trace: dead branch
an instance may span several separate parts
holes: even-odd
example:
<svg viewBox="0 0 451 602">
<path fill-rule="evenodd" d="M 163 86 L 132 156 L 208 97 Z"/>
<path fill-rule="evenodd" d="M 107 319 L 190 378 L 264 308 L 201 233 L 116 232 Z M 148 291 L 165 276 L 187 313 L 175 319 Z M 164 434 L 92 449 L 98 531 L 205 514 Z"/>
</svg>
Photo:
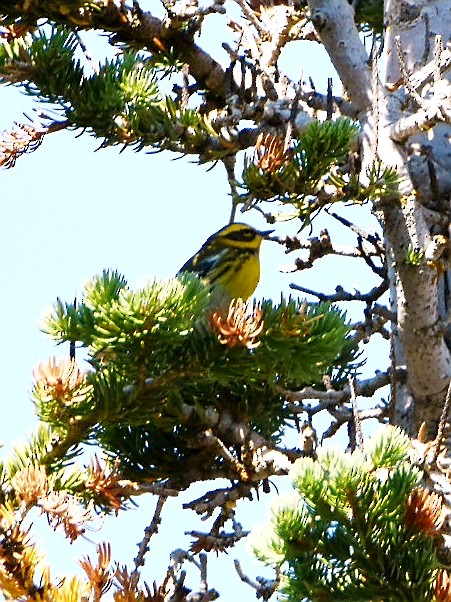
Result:
<svg viewBox="0 0 451 602">
<path fill-rule="evenodd" d="M 323 410 L 346 402 L 351 399 L 351 392 L 348 384 L 339 390 L 330 389 L 324 390 L 318 390 L 311 387 L 306 387 L 299 391 L 291 391 L 280 388 L 280 393 L 287 398 L 289 411 L 295 413 L 307 412 L 309 415 L 313 415 Z M 385 386 L 390 384 L 390 370 L 376 374 L 371 378 L 355 382 L 355 389 L 356 395 L 363 397 L 372 397 L 376 391 Z M 403 382 L 407 376 L 404 368 L 398 367 L 396 371 L 396 377 L 399 382 Z M 321 402 L 316 406 L 312 407 L 303 405 L 304 400 L 318 400 Z M 299 405 L 294 402 L 301 402 Z"/>
<path fill-rule="evenodd" d="M 364 312 L 365 318 L 363 321 L 352 324 L 352 330 L 355 331 L 353 338 L 356 342 L 362 341 L 366 343 L 370 340 L 371 336 L 377 333 L 381 335 L 384 339 L 389 340 L 390 336 L 390 332 L 385 328 L 388 318 L 377 314 L 378 313 L 372 311 L 371 304 Z"/>
<path fill-rule="evenodd" d="M 432 464 L 434 464 L 437 460 L 441 443 L 442 443 L 444 431 L 448 418 L 451 401 L 451 381 L 450 381 L 447 392 L 442 412 L 440 417 L 438 429 L 436 438 L 434 442 Z"/>
<path fill-rule="evenodd" d="M 323 442 L 325 439 L 330 438 L 336 434 L 340 427 L 347 423 L 352 423 L 355 419 L 353 410 L 346 408 L 335 409 L 329 408 L 328 411 L 335 419 L 326 431 L 323 433 L 321 441 Z M 364 420 L 375 419 L 381 422 L 385 422 L 388 414 L 388 408 L 379 406 L 378 407 L 366 410 L 362 410 L 358 412 L 357 418 L 360 423 Z"/>
<path fill-rule="evenodd" d="M 355 445 L 358 449 L 363 450 L 364 446 L 362 427 L 361 423 L 362 417 L 358 409 L 357 404 L 357 395 L 355 389 L 355 377 L 350 376 L 348 380 L 350 390 L 352 406 L 353 422 L 353 430 L 355 434 Z"/>
<path fill-rule="evenodd" d="M 327 211 L 328 214 L 335 219 L 348 228 L 353 232 L 360 238 L 366 241 L 373 246 L 378 250 L 380 255 L 383 255 L 385 252 L 385 247 L 383 242 L 380 237 L 377 233 L 374 234 L 367 232 L 358 226 L 354 224 L 342 216 L 333 211 Z"/>
<path fill-rule="evenodd" d="M 164 505 L 168 497 L 159 495 L 152 520 L 149 526 L 145 528 L 144 536 L 139 546 L 139 551 L 137 556 L 134 560 L 135 567 L 131 574 L 130 578 L 134 588 L 136 588 L 140 575 L 140 569 L 144 564 L 144 556 L 150 550 L 148 545 L 151 538 L 154 534 L 158 532 L 158 529 L 161 522 L 161 513 Z"/>
<path fill-rule="evenodd" d="M 171 554 L 171 563 L 168 569 L 168 575 L 173 584 L 170 600 L 176 602 L 184 602 L 188 600 L 191 602 L 209 602 L 218 598 L 219 594 L 214 590 L 208 588 L 207 579 L 207 558 L 206 554 L 199 554 L 199 561 L 196 560 L 196 556 L 181 549 L 176 549 Z M 183 565 L 187 560 L 199 570 L 200 576 L 199 592 L 193 592 L 187 588 L 184 584 L 186 573 L 182 568 Z"/>
<path fill-rule="evenodd" d="M 70 124 L 68 120 L 60 122 L 55 122 L 48 126 L 43 126 L 40 124 L 27 124 L 15 123 L 15 129 L 9 131 L 5 131 L 0 134 L 0 165 L 6 168 L 10 168 L 14 166 L 17 159 L 24 154 L 34 152 L 40 145 L 43 141 L 44 136 L 50 133 L 68 128 Z"/>
<path fill-rule="evenodd" d="M 239 523 L 233 520 L 233 530 L 230 532 L 216 530 L 214 525 L 209 533 L 194 531 L 185 532 L 185 535 L 189 535 L 195 539 L 190 548 L 196 554 L 203 550 L 206 552 L 215 551 L 216 553 L 221 552 L 225 552 L 229 548 L 233 547 L 236 543 L 249 534 L 249 531 L 244 531 Z M 229 510 L 227 512 L 233 514 L 233 511 Z"/>
<path fill-rule="evenodd" d="M 222 488 L 207 492 L 199 498 L 183 505 L 183 509 L 189 509 L 194 510 L 197 514 L 211 516 L 216 509 L 227 506 L 232 507 L 236 504 L 237 500 L 243 498 L 252 499 L 252 491 L 256 486 L 252 484 L 242 483 L 238 483 L 228 488 Z"/>
<path fill-rule="evenodd" d="M 416 113 L 400 119 L 390 127 L 390 137 L 393 141 L 401 143 L 413 136 L 431 128 L 438 123 L 451 123 L 451 87 L 447 81 L 443 80 L 444 81 L 433 85 L 430 90 L 431 98 L 426 109 L 419 109 Z"/>
<path fill-rule="evenodd" d="M 315 296 L 322 302 L 358 301 L 369 303 L 375 303 L 388 289 L 388 281 L 384 280 L 381 284 L 375 287 L 366 293 L 362 293 L 356 289 L 353 293 L 345 291 L 341 286 L 336 286 L 336 294 L 327 294 L 317 291 L 293 283 L 289 284 L 291 289 L 303 292 Z"/>
<path fill-rule="evenodd" d="M 252 581 L 247 575 L 245 575 L 241 567 L 239 560 L 235 559 L 234 562 L 237 573 L 241 580 L 242 581 L 251 587 L 256 591 L 256 598 L 266 601 L 270 599 L 276 591 L 280 583 L 280 567 L 275 568 L 276 575 L 274 580 L 265 579 L 257 576 L 256 581 Z"/>
</svg>

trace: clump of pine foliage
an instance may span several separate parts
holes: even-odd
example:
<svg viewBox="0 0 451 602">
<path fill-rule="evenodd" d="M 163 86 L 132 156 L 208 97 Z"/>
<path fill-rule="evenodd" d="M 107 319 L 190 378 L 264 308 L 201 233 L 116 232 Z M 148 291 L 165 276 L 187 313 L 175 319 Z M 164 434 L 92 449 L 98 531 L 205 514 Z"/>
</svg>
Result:
<svg viewBox="0 0 451 602">
<path fill-rule="evenodd" d="M 210 309 L 210 292 L 197 276 L 185 274 L 176 279 L 154 282 L 136 291 L 131 290 L 122 276 L 115 272 L 105 272 L 88 283 L 79 302 L 67 304 L 59 300 L 46 320 L 45 329 L 56 341 L 86 348 L 90 369 L 69 385 L 64 395 L 43 375 L 37 382 L 34 392 L 38 416 L 59 433 L 60 438 L 77 444 L 95 441 L 119 462 L 125 475 L 137 479 L 186 479 L 186 466 L 197 467 L 205 479 L 226 467 L 216 449 L 206 449 L 201 435 L 211 429 L 228 449 L 237 444 L 235 429 L 228 433 L 224 423 L 224 415 L 274 444 L 279 441 L 283 427 L 294 420 L 281 390 L 322 384 L 325 373 L 340 383 L 356 367 L 357 350 L 343 312 L 328 304 L 307 304 L 292 300 L 282 300 L 277 306 L 266 300 L 257 305 L 237 303 L 221 312 Z"/>
<path fill-rule="evenodd" d="M 441 541 L 439 533 L 445 517 L 440 497 L 422 486 L 423 472 L 415 463 L 411 453 L 411 440 L 399 428 L 386 426 L 374 435 L 363 450 L 357 449 L 351 454 L 326 446 L 319 448 L 317 459 L 299 458 L 290 471 L 294 492 L 277 498 L 272 505 L 269 522 L 255 529 L 250 537 L 250 544 L 256 556 L 263 562 L 282 570 L 281 589 L 289 602 L 328 600 L 365 601 L 381 600 L 398 601 L 416 600 L 424 602 L 433 600 L 441 579 L 438 545 Z"/>
</svg>

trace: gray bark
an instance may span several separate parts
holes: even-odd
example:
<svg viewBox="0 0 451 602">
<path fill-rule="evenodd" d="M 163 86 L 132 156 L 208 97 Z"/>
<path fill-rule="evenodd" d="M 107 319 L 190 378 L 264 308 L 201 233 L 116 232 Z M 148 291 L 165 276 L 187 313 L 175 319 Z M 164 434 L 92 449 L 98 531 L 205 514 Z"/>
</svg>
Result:
<svg viewBox="0 0 451 602">
<path fill-rule="evenodd" d="M 387 242 L 391 279 L 391 304 L 397 315 L 397 329 L 395 333 L 395 352 L 397 365 L 405 363 L 408 373 L 407 387 L 398 390 L 395 412 L 395 421 L 413 434 L 425 420 L 433 432 L 440 415 L 451 373 L 450 354 L 445 338 L 448 306 L 444 295 L 446 274 L 435 264 L 424 261 L 419 265 L 408 265 L 405 254 L 410 247 L 426 254 L 433 241 L 434 234 L 445 233 L 448 227 L 451 162 L 449 139 L 451 132 L 450 123 L 441 123 L 425 134 L 408 135 L 401 141 L 391 139 L 392 127 L 402 118 L 414 115 L 422 107 L 418 105 L 430 89 L 434 71 L 433 55 L 436 35 L 442 35 L 445 46 L 451 29 L 451 7 L 446 0 L 406 2 L 402 0 L 390 0 L 385 3 L 386 27 L 382 63 L 386 63 L 385 77 L 370 74 L 367 57 L 354 25 L 352 13 L 346 0 L 330 2 L 313 0 L 308 3 L 319 25 L 318 32 L 353 104 L 361 111 L 359 116 L 364 128 L 363 145 L 364 168 L 379 156 L 386 165 L 395 166 L 401 179 L 400 185 L 401 197 L 383 201 L 377 209 Z M 422 77 L 416 90 L 414 76 L 411 85 L 403 80 L 395 40 L 399 36 L 409 76 L 423 67 Z M 432 209 L 436 218 L 432 224 L 428 209 Z"/>
</svg>

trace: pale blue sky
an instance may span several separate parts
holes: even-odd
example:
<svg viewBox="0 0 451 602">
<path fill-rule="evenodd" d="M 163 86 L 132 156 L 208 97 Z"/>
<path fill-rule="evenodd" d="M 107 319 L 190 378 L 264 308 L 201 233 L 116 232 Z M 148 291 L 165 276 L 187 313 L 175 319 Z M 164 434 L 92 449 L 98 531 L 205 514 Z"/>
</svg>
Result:
<svg viewBox="0 0 451 602">
<path fill-rule="evenodd" d="M 58 297 L 66 301 L 72 300 L 85 281 L 106 268 L 114 268 L 124 274 L 131 286 L 139 286 L 149 279 L 172 276 L 209 235 L 229 221 L 230 203 L 224 169 L 219 165 L 209 172 L 209 166 L 197 166 L 189 159 L 174 160 L 170 153 L 152 155 L 114 148 L 95 151 L 100 142 L 86 134 L 76 139 L 74 132 L 60 132 L 48 136 L 36 152 L 19 158 L 15 167 L 0 173 L 0 244 L 2 293 L 0 297 L 1 328 L 3 343 L 3 360 L 0 364 L 1 393 L 0 406 L 0 439 L 5 442 L 5 454 L 12 443 L 22 440 L 37 425 L 30 396 L 33 367 L 53 354 L 66 354 L 68 349 L 58 348 L 39 331 L 38 321 Z M 350 260 L 340 263 L 330 259 L 323 260 L 321 272 L 284 275 L 279 272 L 280 265 L 292 262 L 275 243 L 264 243 L 262 250 L 262 280 L 255 297 L 279 299 L 282 291 L 289 295 L 289 283 L 301 281 L 307 286 L 332 292 L 338 283 L 367 290 L 371 285 Z M 161 536 L 150 541 L 152 550 L 142 575 L 148 582 L 159 581 L 168 563 L 168 552 L 175 547 L 188 547 L 187 541 L 180 541 L 180 534 L 189 529 L 208 528 L 206 524 L 200 525 L 194 513 L 180 510 L 182 500 L 174 500 L 164 513 Z M 138 500 L 141 509 L 122 514 L 104 531 L 86 534 L 94 541 L 112 540 L 114 558 L 130 566 L 145 527 L 151 520 L 154 501 L 149 497 Z M 86 554 L 95 555 L 93 544 L 81 539 L 70 547 L 57 535 L 45 539 L 54 574 L 79 570 L 73 559 Z M 210 584 L 222 589 L 223 599 L 254 599 L 254 594 L 234 577 L 232 562 L 238 551 L 211 561 L 217 568 Z M 15 121 L 23 121 L 22 112 L 32 113 L 33 101 L 11 86 L 0 89 L 0 129 L 10 129 Z M 303 78 L 313 75 L 319 89 L 324 89 L 330 72 L 324 61 L 310 52 Z M 264 515 L 271 496 L 264 496 L 261 503 L 242 502 L 237 520 L 260 521 Z M 362 227 L 376 224 L 366 208 L 349 208 L 356 220 L 364 216 Z M 265 223 L 259 214 L 250 212 L 238 219 L 263 228 Z M 261 573 L 260 566 L 248 560 L 246 567 L 251 577 Z M 278 234 L 295 233 L 297 223 L 278 227 Z M 300 73 L 295 50 L 290 57 L 294 72 Z M 182 497 L 184 502 L 201 494 L 198 489 Z M 40 538 L 48 531 L 41 517 Z M 346 231 L 338 229 L 342 241 L 348 240 Z M 331 230 L 336 226 L 327 220 L 321 223 Z M 368 374 L 374 373 L 374 363 L 367 368 Z M 231 568 L 227 573 L 224 569 L 224 562 Z"/>
</svg>

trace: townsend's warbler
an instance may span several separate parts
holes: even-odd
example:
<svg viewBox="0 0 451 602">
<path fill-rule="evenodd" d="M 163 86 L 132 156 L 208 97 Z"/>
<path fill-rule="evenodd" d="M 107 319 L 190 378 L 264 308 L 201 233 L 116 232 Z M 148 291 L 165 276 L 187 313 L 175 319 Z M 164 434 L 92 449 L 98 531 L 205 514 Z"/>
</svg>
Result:
<svg viewBox="0 0 451 602">
<path fill-rule="evenodd" d="M 228 301 L 239 297 L 245 300 L 251 296 L 258 284 L 260 276 L 260 270 L 259 251 L 262 240 L 274 230 L 264 231 L 257 231 L 253 227 L 240 223 L 233 223 L 222 228 L 207 239 L 198 252 L 183 265 L 179 272 L 191 272 L 200 276 L 207 284 L 211 285 L 215 297 Z"/>
</svg>

